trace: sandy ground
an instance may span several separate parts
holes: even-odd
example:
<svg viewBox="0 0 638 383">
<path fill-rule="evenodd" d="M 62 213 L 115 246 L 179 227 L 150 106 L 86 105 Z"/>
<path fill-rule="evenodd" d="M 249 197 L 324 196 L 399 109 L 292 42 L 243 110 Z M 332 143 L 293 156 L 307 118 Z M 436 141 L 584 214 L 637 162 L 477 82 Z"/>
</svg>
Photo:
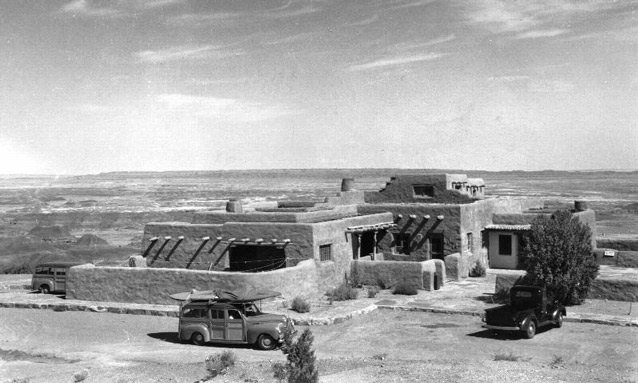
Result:
<svg viewBox="0 0 638 383">
<path fill-rule="evenodd" d="M 517 336 L 492 337 L 482 329 L 479 318 L 469 316 L 381 310 L 373 312 L 336 325 L 310 327 L 316 339 L 314 345 L 322 382 L 494 382 L 638 382 L 638 328 L 577 323 L 566 323 L 563 328 L 543 330 L 532 340 L 521 339 Z M 271 363 L 285 360 L 280 351 L 260 351 L 241 346 L 229 348 L 210 346 L 200 347 L 178 343 L 176 338 L 177 318 L 82 312 L 57 312 L 49 310 L 0 309 L 0 382 L 18 382 L 20 378 L 30 382 L 74 382 L 74 374 L 87 373 L 86 382 L 194 382 L 206 376 L 204 361 L 207 356 L 229 349 L 236 353 L 238 364 L 226 375 L 212 380 L 221 382 L 273 382 Z M 502 355 L 512 356 L 517 361 L 495 361 Z"/>
</svg>

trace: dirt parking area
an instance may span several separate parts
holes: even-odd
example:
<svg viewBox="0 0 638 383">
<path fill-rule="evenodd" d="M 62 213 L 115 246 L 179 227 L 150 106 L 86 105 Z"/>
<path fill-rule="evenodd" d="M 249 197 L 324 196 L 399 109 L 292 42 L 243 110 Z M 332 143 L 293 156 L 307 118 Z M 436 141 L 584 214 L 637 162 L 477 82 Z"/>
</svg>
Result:
<svg viewBox="0 0 638 383">
<path fill-rule="evenodd" d="M 543 331 L 530 341 L 514 335 L 495 338 L 481 328 L 480 319 L 470 316 L 383 310 L 377 310 L 335 325 L 310 327 L 316 339 L 314 345 L 322 382 L 541 382 L 638 382 L 638 328 L 567 322 L 563 328 Z M 229 349 L 235 353 L 238 362 L 228 375 L 215 377 L 212 381 L 225 382 L 275 382 L 271 370 L 272 363 L 285 360 L 280 351 L 260 351 L 247 347 L 200 347 L 178 343 L 176 336 L 177 318 L 83 312 L 59 312 L 48 310 L 16 309 L 0 309 L 0 382 L 73 382 L 75 374 L 86 375 L 85 382 L 195 382 L 206 376 L 204 361 L 207 356 Z"/>
</svg>

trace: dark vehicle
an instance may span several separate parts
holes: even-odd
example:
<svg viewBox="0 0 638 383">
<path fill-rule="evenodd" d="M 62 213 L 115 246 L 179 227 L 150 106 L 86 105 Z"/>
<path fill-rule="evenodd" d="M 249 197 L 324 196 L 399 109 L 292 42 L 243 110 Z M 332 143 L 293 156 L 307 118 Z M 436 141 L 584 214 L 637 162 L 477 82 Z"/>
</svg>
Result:
<svg viewBox="0 0 638 383">
<path fill-rule="evenodd" d="M 239 296 L 229 292 L 199 292 L 191 294 L 174 294 L 172 298 L 185 301 L 180 307 L 178 336 L 181 341 L 189 341 L 197 345 L 202 345 L 209 342 L 227 344 L 247 344 L 256 345 L 259 349 L 266 350 L 273 349 L 282 343 L 284 331 L 295 331 L 292 321 L 284 315 L 272 314 L 262 312 L 254 302 L 277 295 L 266 294 L 247 296 L 248 295 Z"/>
<path fill-rule="evenodd" d="M 560 304 L 556 302 L 549 302 L 547 298 L 545 289 L 541 287 L 531 286 L 513 286 L 510 290 L 510 304 L 487 309 L 482 320 L 486 323 L 482 326 L 495 332 L 499 330 L 510 331 L 522 331 L 528 339 L 533 338 L 538 328 L 543 326 L 552 325 L 556 327 L 562 327 L 563 322 L 563 318 L 566 314 L 565 308 Z"/>
</svg>

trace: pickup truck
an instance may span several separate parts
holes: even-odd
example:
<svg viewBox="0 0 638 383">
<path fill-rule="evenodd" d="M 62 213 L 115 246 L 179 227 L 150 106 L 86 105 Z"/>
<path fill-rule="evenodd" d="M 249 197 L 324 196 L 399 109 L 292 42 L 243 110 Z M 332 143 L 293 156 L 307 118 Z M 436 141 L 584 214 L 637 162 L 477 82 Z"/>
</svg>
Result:
<svg viewBox="0 0 638 383">
<path fill-rule="evenodd" d="M 484 323 L 483 327 L 490 329 L 494 333 L 500 330 L 509 331 L 522 331 L 528 339 L 533 338 L 538 328 L 543 326 L 552 325 L 556 327 L 562 327 L 563 322 L 563 318 L 566 314 L 566 308 L 557 302 L 548 302 L 545 288 L 534 286 L 526 286 L 520 285 L 511 287 L 509 295 L 509 304 L 487 309 L 482 319 Z"/>
</svg>

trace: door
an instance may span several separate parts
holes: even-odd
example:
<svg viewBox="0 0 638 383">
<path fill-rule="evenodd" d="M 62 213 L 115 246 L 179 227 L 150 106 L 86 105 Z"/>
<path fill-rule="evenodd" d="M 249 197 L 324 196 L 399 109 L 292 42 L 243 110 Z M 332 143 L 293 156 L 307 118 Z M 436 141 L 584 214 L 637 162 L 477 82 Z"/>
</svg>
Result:
<svg viewBox="0 0 638 383">
<path fill-rule="evenodd" d="M 53 290 L 56 291 L 65 291 L 66 287 L 66 269 L 64 268 L 57 268 L 59 269 L 54 269 L 54 273 L 55 273 L 54 277 Z"/>
<path fill-rule="evenodd" d="M 244 333 L 244 328 L 245 324 L 242 316 L 238 310 L 232 309 L 226 309 L 227 318 L 226 316 L 225 340 L 232 340 L 241 341 L 245 340 Z"/>
<path fill-rule="evenodd" d="M 224 310 L 220 309 L 211 309 L 210 312 L 209 331 L 211 340 L 225 340 L 225 315 Z"/>
</svg>

